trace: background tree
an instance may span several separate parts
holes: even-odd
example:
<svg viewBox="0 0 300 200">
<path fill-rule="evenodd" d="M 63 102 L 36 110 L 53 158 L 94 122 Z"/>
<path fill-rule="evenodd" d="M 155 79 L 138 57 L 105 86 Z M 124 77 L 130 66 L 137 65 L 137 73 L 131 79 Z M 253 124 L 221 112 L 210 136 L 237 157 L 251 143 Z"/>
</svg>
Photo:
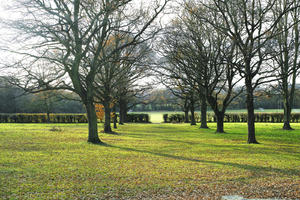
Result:
<svg viewBox="0 0 300 200">
<path fill-rule="evenodd" d="M 180 105 L 185 116 L 185 123 L 187 123 L 191 122 L 191 125 L 196 125 L 195 116 L 195 110 L 197 106 L 196 102 L 198 101 L 194 87 L 190 87 L 190 85 L 186 85 L 183 80 L 177 78 L 178 76 L 174 70 L 173 72 L 170 68 L 170 70 L 165 70 L 165 74 L 164 72 L 159 70 L 158 73 L 160 77 L 160 83 L 162 83 L 174 96 L 175 97 L 179 99 L 179 102 L 178 100 L 173 102 L 177 102 L 176 104 Z M 189 118 L 189 112 L 191 112 L 191 121 Z"/>
<path fill-rule="evenodd" d="M 274 76 L 274 68 L 271 67 L 269 62 L 273 57 L 271 50 L 271 41 L 278 33 L 276 28 L 275 28 L 284 13 L 288 12 L 291 8 L 292 4 L 290 3 L 285 6 L 274 20 L 272 10 L 278 0 L 270 0 L 266 1 L 260 0 L 231 0 L 225 1 L 213 0 L 211 4 L 202 1 L 201 5 L 205 7 L 213 14 L 209 15 L 215 17 L 207 19 L 206 15 L 199 15 L 197 16 L 214 27 L 216 31 L 219 31 L 228 36 L 237 47 L 240 59 L 236 67 L 241 77 L 245 79 L 246 93 L 246 98 L 248 117 L 248 143 L 258 143 L 255 136 L 254 96 L 255 89 L 260 85 L 272 81 L 272 77 Z M 221 21 L 221 23 L 215 23 L 215 21 Z"/>
<path fill-rule="evenodd" d="M 35 99 L 34 97 L 33 101 L 35 101 L 35 107 L 36 107 L 42 111 L 44 113 L 46 113 L 47 117 L 47 122 L 50 123 L 50 113 L 54 112 L 55 104 L 57 102 L 63 100 L 63 98 L 60 94 L 59 92 L 52 90 L 47 90 L 49 91 L 44 91 L 34 94 Z"/>
<path fill-rule="evenodd" d="M 206 99 L 203 90 L 197 82 L 196 74 L 192 71 L 191 64 L 195 64 L 190 62 L 189 55 L 187 55 L 191 52 L 186 53 L 186 49 L 188 49 L 190 44 L 189 43 L 190 38 L 186 34 L 183 29 L 187 27 L 183 27 L 179 19 L 173 21 L 172 25 L 165 29 L 164 35 L 159 42 L 159 48 L 158 52 L 162 58 L 158 65 L 159 69 L 156 70 L 158 74 L 165 77 L 164 81 L 168 80 L 176 84 L 177 82 L 177 87 L 186 87 L 189 94 L 191 91 L 193 94 L 188 97 L 192 100 L 191 105 L 194 105 L 194 92 L 196 91 L 198 98 L 201 102 L 201 123 L 200 128 L 207 128 L 207 122 L 206 118 L 207 114 L 207 110 Z M 194 110 L 194 106 L 191 106 L 192 110 Z M 194 122 L 191 123 L 194 124 Z"/>
<path fill-rule="evenodd" d="M 115 107 L 110 105 L 116 105 L 118 100 L 118 96 L 124 87 L 132 87 L 139 80 L 144 77 L 148 69 L 146 65 L 147 60 L 145 59 L 150 50 L 146 44 L 142 43 L 135 45 L 129 46 L 120 50 L 115 52 L 99 69 L 99 73 L 96 74 L 96 80 L 95 84 L 97 101 L 98 100 L 104 105 L 105 115 L 104 132 L 108 133 L 112 132 L 111 125 L 111 109 Z M 104 59 L 101 57 L 106 57 L 105 53 L 107 53 L 112 50 L 117 49 L 121 46 L 131 41 L 132 39 L 129 35 L 116 33 L 115 35 L 111 37 L 106 45 L 105 50 L 103 54 L 99 55 L 99 60 Z"/>
<path fill-rule="evenodd" d="M 300 44 L 299 37 L 299 25 L 300 11 L 299 7 L 300 3 L 297 1 L 292 1 L 293 7 L 297 7 L 293 11 L 289 12 L 283 14 L 276 26 L 276 28 L 279 32 L 274 39 L 275 43 L 274 47 L 277 51 L 275 59 L 276 66 L 279 66 L 277 72 L 279 77 L 279 81 L 278 85 L 280 89 L 283 100 L 284 110 L 284 122 L 283 129 L 288 130 L 292 129 L 290 125 L 291 115 L 292 108 L 295 95 L 296 79 L 299 73 L 300 64 L 299 53 Z M 287 0 L 280 0 L 276 2 L 273 11 L 273 15 L 275 19 L 279 17 L 283 11 L 284 8 L 291 2 Z"/>
<path fill-rule="evenodd" d="M 185 4 L 185 8 L 181 18 L 183 28 L 180 30 L 185 30 L 185 34 L 188 38 L 186 40 L 187 44 L 181 48 L 181 53 L 185 55 L 190 72 L 195 75 L 189 77 L 197 83 L 199 90 L 201 90 L 207 101 L 214 112 L 217 119 L 217 132 L 222 133 L 224 132 L 224 118 L 225 112 L 230 103 L 243 91 L 239 90 L 234 91 L 235 86 L 239 83 L 240 79 L 237 75 L 238 73 L 234 66 L 236 50 L 235 49 L 235 45 L 228 37 L 219 31 L 215 31 L 213 27 L 208 23 L 205 22 L 202 18 L 198 18 L 199 15 L 207 15 L 207 19 L 211 17 L 209 12 L 206 12 L 207 9 L 201 5 L 197 5 L 192 2 Z M 216 25 L 220 21 L 215 21 Z"/>
</svg>

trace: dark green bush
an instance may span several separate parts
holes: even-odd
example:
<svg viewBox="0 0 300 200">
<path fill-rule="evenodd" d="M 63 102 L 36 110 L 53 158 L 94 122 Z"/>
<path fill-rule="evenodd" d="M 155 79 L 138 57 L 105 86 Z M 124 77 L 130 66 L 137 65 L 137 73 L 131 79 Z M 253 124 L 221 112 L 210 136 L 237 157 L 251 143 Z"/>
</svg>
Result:
<svg viewBox="0 0 300 200">
<path fill-rule="evenodd" d="M 256 113 L 255 116 L 255 122 L 274 123 L 283 123 L 284 119 L 284 117 L 283 113 Z M 224 115 L 224 122 L 247 122 L 247 113 L 229 113 Z M 184 114 L 173 114 L 169 115 L 164 113 L 163 118 L 165 123 L 180 123 L 184 122 Z M 291 122 L 295 123 L 300 122 L 300 113 L 292 113 L 291 118 Z M 207 116 L 207 122 L 215 122 L 217 121 L 216 116 L 212 113 L 208 113 Z M 195 119 L 197 123 L 201 122 L 201 116 L 196 113 L 195 118 Z"/>
<path fill-rule="evenodd" d="M 147 114 L 133 114 L 129 113 L 131 114 L 127 114 L 127 122 L 132 123 L 149 123 L 150 121 L 149 115 Z"/>
<path fill-rule="evenodd" d="M 45 114 L 28 114 L 19 113 L 15 114 L 0 114 L 0 123 L 46 123 L 47 121 L 47 115 Z M 50 122 L 55 123 L 87 123 L 87 118 L 85 114 L 50 114 Z"/>
<path fill-rule="evenodd" d="M 168 122 L 168 114 L 163 114 L 163 118 L 165 124 L 166 123 Z"/>
</svg>

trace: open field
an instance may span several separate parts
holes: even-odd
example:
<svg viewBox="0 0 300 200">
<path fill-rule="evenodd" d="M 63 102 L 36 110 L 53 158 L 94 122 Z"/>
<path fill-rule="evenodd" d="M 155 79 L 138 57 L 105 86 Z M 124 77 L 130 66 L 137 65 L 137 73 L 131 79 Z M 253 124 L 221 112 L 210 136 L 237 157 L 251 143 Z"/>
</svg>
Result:
<svg viewBox="0 0 300 200">
<path fill-rule="evenodd" d="M 132 112 L 135 113 L 146 113 L 150 115 L 150 121 L 153 123 L 159 123 L 163 122 L 163 114 L 169 114 L 182 113 L 184 112 L 176 111 L 154 111 L 150 112 Z M 266 109 L 262 110 L 256 109 L 255 112 L 258 113 L 264 113 L 262 112 L 270 113 L 279 112 L 283 112 L 283 109 Z M 247 113 L 247 110 L 245 109 L 242 109 L 238 110 L 227 110 L 227 113 Z M 292 112 L 300 112 L 300 109 L 293 109 Z M 200 113 L 198 110 L 197 113 Z M 212 113 L 212 111 L 207 111 L 210 112 Z"/>
<path fill-rule="evenodd" d="M 214 134 L 216 124 L 210 123 L 211 129 L 201 130 L 197 127 L 186 124 L 127 124 L 116 130 L 120 135 L 100 134 L 101 139 L 107 144 L 102 146 L 86 143 L 87 135 L 87 124 L 0 124 L 0 199 L 151 199 L 219 199 L 223 195 L 239 194 L 249 198 L 260 197 L 300 198 L 300 124 L 291 124 L 297 130 L 291 131 L 284 131 L 280 129 L 283 124 L 269 124 L 257 123 L 257 139 L 262 144 L 252 145 L 247 145 L 246 124 L 225 123 L 226 134 Z"/>
</svg>

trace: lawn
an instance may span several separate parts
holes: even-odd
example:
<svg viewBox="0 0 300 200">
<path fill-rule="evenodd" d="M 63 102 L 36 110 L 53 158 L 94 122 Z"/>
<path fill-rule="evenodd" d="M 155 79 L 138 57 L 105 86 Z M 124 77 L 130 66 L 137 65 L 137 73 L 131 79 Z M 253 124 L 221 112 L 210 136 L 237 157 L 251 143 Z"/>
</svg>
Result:
<svg viewBox="0 0 300 200">
<path fill-rule="evenodd" d="M 0 199 L 151 199 L 219 199 L 223 195 L 239 194 L 249 198 L 261 197 L 266 198 L 275 197 L 296 199 L 300 197 L 300 124 L 291 124 L 297 130 L 291 131 L 281 131 L 281 124 L 267 124 L 257 123 L 257 139 L 261 144 L 246 144 L 247 137 L 246 133 L 247 129 L 246 124 L 239 123 L 225 124 L 226 134 L 215 134 L 215 123 L 209 123 L 211 129 L 201 130 L 197 127 L 186 124 L 127 124 L 117 129 L 118 135 L 100 134 L 101 138 L 107 145 L 95 145 L 87 143 L 87 124 L 0 124 Z"/>
</svg>

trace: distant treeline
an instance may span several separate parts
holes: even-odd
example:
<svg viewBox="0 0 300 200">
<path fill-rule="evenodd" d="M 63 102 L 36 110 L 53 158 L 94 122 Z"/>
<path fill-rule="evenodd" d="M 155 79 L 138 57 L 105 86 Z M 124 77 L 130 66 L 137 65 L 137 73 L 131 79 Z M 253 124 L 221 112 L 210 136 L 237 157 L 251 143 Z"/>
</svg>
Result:
<svg viewBox="0 0 300 200">
<path fill-rule="evenodd" d="M 183 104 L 181 100 L 175 96 L 168 90 L 164 89 L 159 89 L 161 90 L 156 90 L 150 93 L 147 100 L 143 104 L 139 104 L 132 108 L 132 110 L 137 112 L 144 111 L 183 111 L 182 104 Z M 254 102 L 255 109 L 263 108 L 264 109 L 283 109 L 283 105 L 282 98 L 279 94 L 271 94 L 267 91 L 264 91 L 264 89 L 260 89 L 255 93 L 255 97 Z M 246 109 L 245 94 L 241 94 L 241 95 L 234 99 L 227 109 Z M 298 88 L 295 93 L 294 106 L 293 108 L 300 108 L 300 89 Z M 196 109 L 199 109 L 199 105 L 196 104 Z"/>
<path fill-rule="evenodd" d="M 34 94 L 24 94 L 24 91 L 18 88 L 0 83 L 0 113 L 86 113 L 85 109 L 76 94 L 64 91 L 51 91 Z M 167 89 L 161 89 L 159 90 L 155 90 L 149 93 L 146 98 L 136 101 L 141 103 L 131 107 L 132 111 L 140 112 L 147 111 L 182 111 L 182 104 L 181 100 L 175 96 Z M 282 99 L 280 95 L 271 95 L 261 90 L 255 94 L 255 108 L 274 109 L 283 109 L 283 104 Z M 228 109 L 246 109 L 245 99 L 245 95 L 242 94 L 238 97 L 229 105 Z M 294 101 L 294 108 L 300 108 L 300 89 L 297 89 Z M 195 105 L 196 109 L 200 109 L 197 103 Z"/>
<path fill-rule="evenodd" d="M 69 92 L 61 91 L 49 91 L 41 93 L 33 94 L 25 94 L 21 89 L 13 87 L 3 86 L 0 89 L 0 113 L 45 113 L 49 112 L 50 113 L 85 113 L 85 110 L 82 104 L 78 99 L 76 95 Z"/>
</svg>

